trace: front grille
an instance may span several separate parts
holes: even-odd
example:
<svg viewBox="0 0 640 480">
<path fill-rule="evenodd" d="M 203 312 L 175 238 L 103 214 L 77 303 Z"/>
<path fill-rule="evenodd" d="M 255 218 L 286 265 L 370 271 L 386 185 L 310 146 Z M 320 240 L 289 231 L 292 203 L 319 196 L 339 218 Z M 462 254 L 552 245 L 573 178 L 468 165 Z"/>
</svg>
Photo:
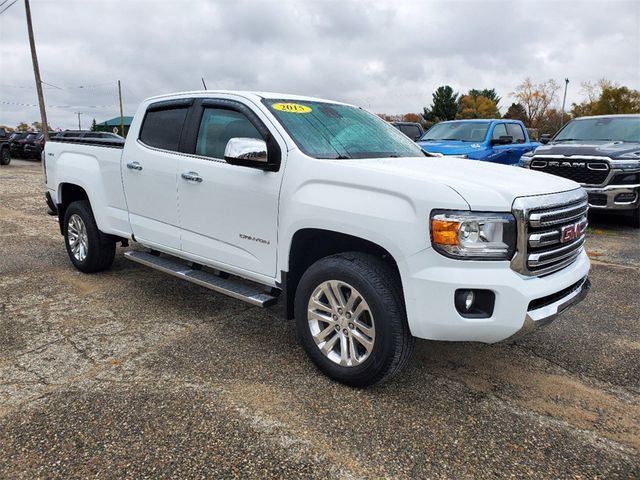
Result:
<svg viewBox="0 0 640 480">
<path fill-rule="evenodd" d="M 549 159 L 542 157 L 536 157 L 531 163 L 530 168 L 539 171 L 563 177 L 585 185 L 600 185 L 604 183 L 608 177 L 610 168 L 608 162 L 601 160 L 588 160 L 572 157 L 565 160 L 561 159 Z"/>
<path fill-rule="evenodd" d="M 542 275 L 551 273 L 566 267 L 574 261 L 583 250 L 587 221 L 588 202 L 586 192 L 581 189 L 566 193 L 532 197 L 518 198 L 514 204 L 514 213 L 518 221 L 518 247 L 517 252 L 512 262 L 512 267 L 517 271 L 526 275 Z"/>
</svg>

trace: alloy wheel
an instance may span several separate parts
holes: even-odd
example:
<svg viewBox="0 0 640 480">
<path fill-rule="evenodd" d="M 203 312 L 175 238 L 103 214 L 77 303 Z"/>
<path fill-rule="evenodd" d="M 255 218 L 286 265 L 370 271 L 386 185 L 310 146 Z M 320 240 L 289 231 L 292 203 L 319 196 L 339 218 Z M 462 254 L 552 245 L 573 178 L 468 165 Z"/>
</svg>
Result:
<svg viewBox="0 0 640 480">
<path fill-rule="evenodd" d="M 345 282 L 334 280 L 329 280 L 319 285 L 313 292 L 308 303 L 307 318 L 312 337 L 323 355 L 338 365 L 349 367 L 360 365 L 370 356 L 375 344 L 375 326 L 374 319 L 369 306 L 363 296 L 352 286 Z"/>
</svg>

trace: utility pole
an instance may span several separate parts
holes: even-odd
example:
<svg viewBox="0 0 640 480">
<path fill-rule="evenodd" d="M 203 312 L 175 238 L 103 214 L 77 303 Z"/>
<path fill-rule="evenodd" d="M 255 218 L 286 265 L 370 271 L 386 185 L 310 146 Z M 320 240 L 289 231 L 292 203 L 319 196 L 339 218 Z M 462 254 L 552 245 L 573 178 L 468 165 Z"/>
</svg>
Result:
<svg viewBox="0 0 640 480">
<path fill-rule="evenodd" d="M 564 123 L 565 107 L 568 83 L 569 83 L 569 79 L 565 77 L 565 84 L 564 95 L 563 100 L 561 113 L 560 128 L 561 128 Z"/>
<path fill-rule="evenodd" d="M 124 138 L 125 136 L 124 128 L 123 111 L 122 95 L 121 90 L 121 82 L 122 81 L 118 80 L 118 93 L 119 97 L 120 119 L 120 133 Z"/>
<path fill-rule="evenodd" d="M 81 127 L 81 123 L 80 116 L 83 114 L 80 112 L 75 112 L 78 116 L 78 129 L 81 130 L 82 130 Z"/>
<path fill-rule="evenodd" d="M 33 31 L 32 23 L 29 0 L 24 0 L 25 6 L 26 16 L 30 46 L 35 79 L 39 105 L 43 133 L 45 142 L 49 140 L 48 123 L 46 113 L 44 98 L 37 56 Z"/>
</svg>

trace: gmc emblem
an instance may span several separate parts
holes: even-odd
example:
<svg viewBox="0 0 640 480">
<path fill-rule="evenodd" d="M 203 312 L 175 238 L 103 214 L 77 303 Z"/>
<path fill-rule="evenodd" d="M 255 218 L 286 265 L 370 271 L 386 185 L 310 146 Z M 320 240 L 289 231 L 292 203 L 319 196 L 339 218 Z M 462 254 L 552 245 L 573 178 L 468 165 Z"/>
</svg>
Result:
<svg viewBox="0 0 640 480">
<path fill-rule="evenodd" d="M 566 225 L 561 228 L 561 233 L 560 242 L 563 243 L 570 242 L 579 238 L 583 235 L 586 229 L 586 221 L 582 221 L 571 225 Z"/>
</svg>

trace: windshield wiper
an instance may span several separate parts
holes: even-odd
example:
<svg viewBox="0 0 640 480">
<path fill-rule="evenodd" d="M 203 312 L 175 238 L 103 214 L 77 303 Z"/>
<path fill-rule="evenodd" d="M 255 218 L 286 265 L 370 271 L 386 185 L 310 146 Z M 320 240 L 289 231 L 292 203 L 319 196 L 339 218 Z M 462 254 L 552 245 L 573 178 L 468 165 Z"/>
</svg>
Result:
<svg viewBox="0 0 640 480">
<path fill-rule="evenodd" d="M 576 141 L 588 141 L 585 139 L 567 138 L 561 138 L 563 139 L 557 139 L 552 141 L 555 143 L 559 142 Z"/>
</svg>

